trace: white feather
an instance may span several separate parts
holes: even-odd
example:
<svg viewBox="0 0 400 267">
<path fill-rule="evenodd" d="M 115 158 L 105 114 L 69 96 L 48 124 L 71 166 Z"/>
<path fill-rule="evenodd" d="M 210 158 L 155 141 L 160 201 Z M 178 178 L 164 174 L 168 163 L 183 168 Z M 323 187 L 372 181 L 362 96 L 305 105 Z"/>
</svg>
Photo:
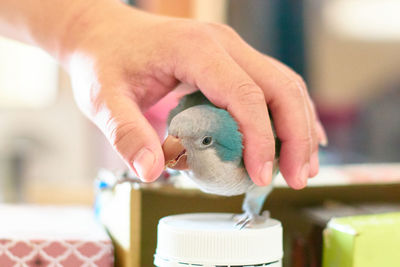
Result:
<svg viewBox="0 0 400 267">
<path fill-rule="evenodd" d="M 239 162 L 221 161 L 216 152 L 215 149 L 209 148 L 210 149 L 198 150 L 194 153 L 188 153 L 188 164 L 192 169 L 186 173 L 200 188 L 202 190 L 209 193 L 228 196 L 244 194 L 248 191 L 249 187 L 253 185 L 253 183 L 247 174 L 244 168 L 237 167 L 241 163 Z"/>
</svg>

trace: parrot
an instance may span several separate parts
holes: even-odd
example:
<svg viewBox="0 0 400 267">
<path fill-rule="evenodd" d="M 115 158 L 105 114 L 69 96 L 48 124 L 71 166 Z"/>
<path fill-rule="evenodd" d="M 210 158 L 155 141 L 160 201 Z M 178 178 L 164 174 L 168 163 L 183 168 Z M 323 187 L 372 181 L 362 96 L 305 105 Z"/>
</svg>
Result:
<svg viewBox="0 0 400 267">
<path fill-rule="evenodd" d="M 216 107 L 210 102 L 201 91 L 197 91 L 181 98 L 177 106 L 170 111 L 167 122 L 168 130 L 168 135 L 162 145 L 165 161 L 165 166 L 169 168 L 182 171 L 204 192 L 212 194 L 227 196 L 245 195 L 242 206 L 243 214 L 237 215 L 233 218 L 239 228 L 250 227 L 258 222 L 265 220 L 270 215 L 260 214 L 265 200 L 273 188 L 273 182 L 267 186 L 258 186 L 252 182 L 245 168 L 242 153 L 243 148 L 242 141 L 242 136 L 237 123 L 227 110 Z M 279 160 L 280 142 L 274 132 L 276 151 L 273 167 L 273 181 L 279 171 L 278 164 Z"/>
</svg>

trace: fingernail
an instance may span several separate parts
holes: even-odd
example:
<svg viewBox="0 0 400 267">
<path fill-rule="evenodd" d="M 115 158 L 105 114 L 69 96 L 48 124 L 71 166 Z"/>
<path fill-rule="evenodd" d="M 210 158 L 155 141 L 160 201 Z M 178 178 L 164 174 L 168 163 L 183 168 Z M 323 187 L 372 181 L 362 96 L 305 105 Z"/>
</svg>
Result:
<svg viewBox="0 0 400 267">
<path fill-rule="evenodd" d="M 271 183 L 272 177 L 273 162 L 269 161 L 265 163 L 264 164 L 260 171 L 260 176 L 259 174 L 260 179 L 264 185 L 268 185 Z"/>
<path fill-rule="evenodd" d="M 153 152 L 147 148 L 142 148 L 137 154 L 133 162 L 133 165 L 139 177 L 142 181 L 148 181 L 148 174 L 155 162 L 155 156 Z"/>
<path fill-rule="evenodd" d="M 323 147 L 327 147 L 328 143 L 327 139 L 323 139 L 319 141 L 319 145 Z"/>
<path fill-rule="evenodd" d="M 310 171 L 309 175 L 310 177 L 314 177 L 318 173 L 319 169 L 319 164 L 318 151 L 314 151 L 311 156 L 310 159 Z"/>
<path fill-rule="evenodd" d="M 319 141 L 319 145 L 323 146 L 321 147 L 326 147 L 328 145 L 328 141 L 327 136 L 323 127 L 321 123 L 319 122 L 317 122 L 317 129 Z"/>
<path fill-rule="evenodd" d="M 308 176 L 309 178 L 310 165 L 311 164 L 308 163 L 304 164 L 299 174 L 298 178 L 301 182 L 303 186 L 306 186 L 307 184 Z"/>
</svg>

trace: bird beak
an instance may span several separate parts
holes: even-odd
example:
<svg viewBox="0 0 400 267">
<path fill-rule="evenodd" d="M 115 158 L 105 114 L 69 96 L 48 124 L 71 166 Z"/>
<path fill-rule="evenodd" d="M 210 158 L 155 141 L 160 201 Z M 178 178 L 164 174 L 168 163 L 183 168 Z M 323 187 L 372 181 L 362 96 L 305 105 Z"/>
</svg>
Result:
<svg viewBox="0 0 400 267">
<path fill-rule="evenodd" d="M 165 167 L 166 167 L 178 170 L 184 170 L 188 169 L 187 160 L 186 150 L 181 143 L 179 138 L 169 135 L 168 135 L 164 142 L 162 146 L 163 151 L 165 160 Z"/>
</svg>

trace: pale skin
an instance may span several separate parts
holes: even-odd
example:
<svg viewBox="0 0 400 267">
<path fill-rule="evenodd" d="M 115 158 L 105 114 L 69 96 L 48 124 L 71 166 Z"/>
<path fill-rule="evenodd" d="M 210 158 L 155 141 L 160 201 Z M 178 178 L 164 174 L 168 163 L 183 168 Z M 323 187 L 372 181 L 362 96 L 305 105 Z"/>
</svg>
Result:
<svg viewBox="0 0 400 267">
<path fill-rule="evenodd" d="M 255 50 L 244 41 L 230 27 L 220 24 L 203 23 L 192 20 L 153 15 L 128 6 L 116 0 L 2 0 L 0 4 L 0 34 L 40 47 L 56 58 L 70 75 L 77 103 L 81 109 L 102 131 L 129 167 L 144 181 L 154 181 L 164 169 L 164 158 L 158 133 L 143 115 L 151 107 L 175 88 L 181 82 L 200 89 L 216 106 L 228 110 L 237 121 L 244 136 L 244 162 L 250 176 L 257 185 L 268 185 L 271 180 L 275 146 L 267 106 L 272 113 L 277 134 L 282 141 L 280 169 L 289 186 L 296 189 L 305 188 L 308 178 L 318 174 L 318 145 L 327 143 L 326 135 L 317 117 L 305 84 L 300 76 L 280 62 Z"/>
</svg>

